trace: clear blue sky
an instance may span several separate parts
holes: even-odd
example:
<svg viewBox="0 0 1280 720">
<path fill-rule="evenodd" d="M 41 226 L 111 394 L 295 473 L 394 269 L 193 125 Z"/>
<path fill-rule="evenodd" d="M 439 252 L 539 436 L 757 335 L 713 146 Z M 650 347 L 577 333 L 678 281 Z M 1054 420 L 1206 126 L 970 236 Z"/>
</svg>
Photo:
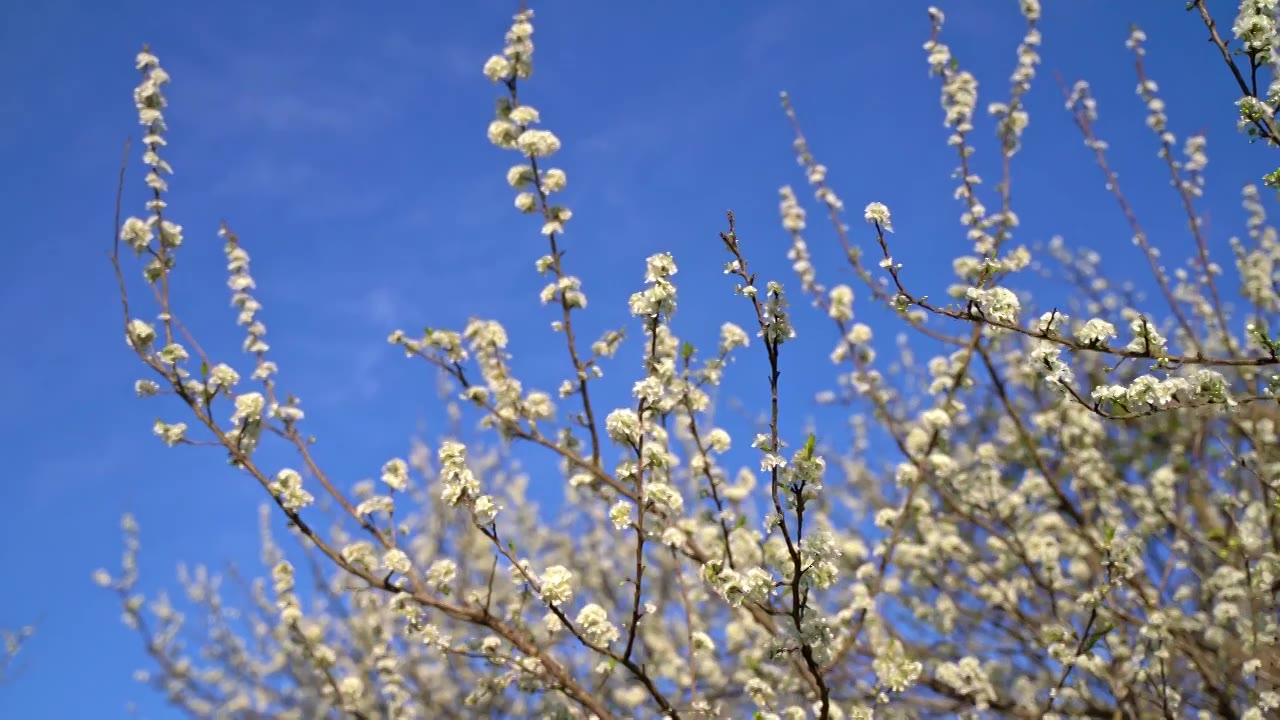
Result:
<svg viewBox="0 0 1280 720">
<path fill-rule="evenodd" d="M 514 158 L 484 140 L 496 92 L 479 73 L 483 60 L 498 49 L 515 1 L 458 3 L 99 3 L 44 0 L 9 4 L 0 13 L 0 155 L 4 161 L 5 251 L 11 269 L 0 289 L 5 327 L 3 440 L 0 625 L 42 621 L 15 685 L 0 690 L 0 716 L 18 718 L 122 718 L 131 699 L 153 720 L 176 716 L 129 675 L 146 662 L 137 639 L 119 623 L 115 598 L 90 584 L 91 570 L 119 562 L 119 514 L 134 511 L 143 528 L 143 587 L 174 587 L 178 561 L 256 566 L 255 510 L 262 492 L 225 466 L 215 451 L 167 450 L 149 431 L 153 418 L 185 419 L 175 405 L 132 398 L 139 367 L 124 345 L 114 284 L 105 255 L 122 139 L 138 132 L 131 97 L 134 53 L 148 41 L 170 72 L 171 213 L 188 237 L 177 273 L 179 309 L 200 336 L 238 362 L 216 223 L 227 217 L 248 247 L 284 381 L 301 396 L 330 474 L 349 482 L 372 476 L 426 419 L 428 435 L 440 430 L 433 377 L 383 343 L 391 328 L 458 327 L 471 314 L 498 317 L 511 328 L 518 367 L 549 391 L 563 374 L 562 341 L 547 330 L 551 315 L 534 301 L 542 284 L 531 265 L 546 249 L 535 223 L 516 214 L 503 175 Z M 749 326 L 750 317 L 721 274 L 723 211 L 735 208 L 744 245 L 763 275 L 797 289 L 777 215 L 777 187 L 792 182 L 808 201 L 776 96 L 787 88 L 865 243 L 860 208 L 875 199 L 894 211 L 896 253 L 916 288 L 941 296 L 955 255 L 969 251 L 958 223 L 938 95 L 920 47 L 929 32 L 923 2 L 674 2 L 536 4 L 537 74 L 524 95 L 565 143 L 557 162 L 569 172 L 568 264 L 590 295 L 584 337 L 630 322 L 623 302 L 642 282 L 644 256 L 671 249 L 681 266 L 679 332 L 708 340 L 725 318 Z M 1234 131 L 1231 85 L 1196 19 L 1174 2 L 1046 2 L 1043 70 L 1029 101 L 1033 119 L 1014 172 L 1023 243 L 1058 234 L 1101 251 L 1121 276 L 1138 266 L 1126 227 L 1062 106 L 1052 72 L 1093 81 L 1114 163 L 1149 232 L 1169 258 L 1182 258 L 1192 247 L 1146 128 L 1124 39 L 1130 22 L 1140 22 L 1151 37 L 1149 63 L 1180 136 L 1209 127 L 1208 207 L 1215 259 L 1230 265 L 1226 237 L 1243 232 L 1238 187 L 1276 166 Z M 945 40 L 981 82 L 982 103 L 1004 99 L 1022 24 L 1014 2 L 942 3 L 951 16 Z M 802 309 L 790 383 L 792 437 L 813 408 L 808 395 L 830 384 L 831 325 Z M 833 238 L 815 221 L 809 237 L 827 284 L 844 283 Z M 759 366 L 745 361 L 727 389 L 752 404 L 759 394 Z M 134 146 L 125 212 L 142 212 L 140 153 Z M 637 350 L 630 345 L 612 377 L 629 385 Z M 995 157 L 989 123 L 982 124 L 979 166 Z M 876 319 L 882 355 L 892 351 L 892 327 Z M 1213 2 L 1228 25 L 1235 3 Z"/>
</svg>

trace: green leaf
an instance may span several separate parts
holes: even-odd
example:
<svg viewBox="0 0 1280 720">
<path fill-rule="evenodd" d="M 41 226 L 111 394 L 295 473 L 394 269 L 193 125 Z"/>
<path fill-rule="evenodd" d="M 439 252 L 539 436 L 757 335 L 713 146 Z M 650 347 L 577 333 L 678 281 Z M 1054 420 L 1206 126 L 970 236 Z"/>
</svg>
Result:
<svg viewBox="0 0 1280 720">
<path fill-rule="evenodd" d="M 1110 623 L 1104 623 L 1100 629 L 1090 634 L 1081 648 L 1081 654 L 1087 653 L 1104 637 L 1115 627 Z"/>
</svg>

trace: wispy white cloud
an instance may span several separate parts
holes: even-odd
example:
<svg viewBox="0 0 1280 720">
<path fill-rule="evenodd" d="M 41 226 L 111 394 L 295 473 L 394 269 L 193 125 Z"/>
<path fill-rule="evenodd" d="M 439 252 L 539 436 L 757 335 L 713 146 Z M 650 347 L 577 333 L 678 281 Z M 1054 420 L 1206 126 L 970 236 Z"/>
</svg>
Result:
<svg viewBox="0 0 1280 720">
<path fill-rule="evenodd" d="M 728 83 L 711 90 L 694 94 L 665 90 L 630 97 L 612 114 L 625 120 L 602 126 L 576 143 L 575 158 L 593 178 L 591 184 L 575 186 L 575 192 L 583 205 L 603 208 L 626 224 L 647 223 L 648 209 L 637 207 L 633 201 L 636 180 L 646 168 L 660 167 L 665 174 L 678 177 L 689 160 L 672 149 L 684 146 L 683 136 L 689 127 L 713 127 L 719 118 L 742 92 L 743 84 Z"/>
<path fill-rule="evenodd" d="M 349 304 L 350 311 L 355 315 L 374 327 L 390 329 L 395 325 L 404 321 L 404 308 L 399 296 L 396 292 L 387 287 L 375 287 L 366 292 L 362 297 Z"/>
<path fill-rule="evenodd" d="M 246 90 L 235 97 L 232 108 L 233 118 L 249 130 L 282 132 L 312 131 L 331 134 L 349 134 L 369 125 L 372 118 L 390 116 L 391 106 L 384 98 L 359 99 L 344 94 L 341 89 L 284 94 L 277 91 L 254 88 Z"/>
<path fill-rule="evenodd" d="M 383 378 L 387 364 L 403 356 L 385 341 L 390 331 L 409 322 L 409 309 L 396 289 L 388 285 L 372 285 L 327 300 L 314 294 L 315 283 L 307 286 L 290 288 L 290 294 L 305 295 L 312 311 L 325 318 L 323 332 L 309 332 L 290 341 L 288 352 L 308 357 L 308 370 L 329 379 L 318 394 L 309 392 L 308 406 L 333 407 L 353 402 L 367 402 L 376 398 L 383 389 Z"/>
<path fill-rule="evenodd" d="M 230 165 L 222 178 L 210 186 L 209 193 L 212 200 L 242 201 L 246 198 L 256 198 L 270 202 L 273 207 L 298 220 L 317 221 L 372 217 L 387 211 L 391 204 L 389 196 L 366 184 L 351 181 L 350 174 L 323 167 L 313 161 L 295 158 L 282 151 L 270 155 L 256 154 Z"/>
<path fill-rule="evenodd" d="M 269 44 L 241 42 L 240 46 L 227 47 L 227 37 L 198 37 L 206 49 L 220 57 L 215 70 L 194 69 L 201 75 L 196 79 L 219 116 L 220 124 L 209 129 L 217 133 L 288 133 L 311 132 L 338 136 L 370 131 L 413 110 L 405 98 L 428 79 L 422 69 L 431 68 L 430 81 L 475 82 L 481 79 L 479 67 L 487 51 L 456 39 L 426 36 L 380 23 L 375 27 L 354 27 L 323 16 L 303 22 L 291 36 Z"/>
<path fill-rule="evenodd" d="M 121 481 L 120 487 L 127 490 L 129 468 L 127 448 L 138 444 L 132 426 L 126 435 L 122 430 L 111 434 L 105 443 L 98 441 L 73 442 L 61 453 L 42 458 L 19 480 L 26 491 L 21 497 L 24 511 L 41 515 L 74 497 L 97 494 L 113 481 Z"/>
<path fill-rule="evenodd" d="M 1007 43 L 1012 49 L 1025 30 L 1025 22 L 1015 8 L 993 3 L 971 3 L 965 5 L 963 12 L 953 12 L 948 14 L 944 32 L 951 37 L 968 41 L 987 43 L 998 38 L 1003 43 Z M 926 33 L 927 29 L 922 28 L 921 34 Z"/>
<path fill-rule="evenodd" d="M 346 371 L 344 381 L 340 383 L 335 383 L 321 396 L 317 398 L 315 404 L 321 407 L 331 407 L 340 406 L 352 401 L 367 402 L 376 398 L 383 389 L 382 374 L 380 370 L 389 359 L 394 358 L 394 350 L 384 343 L 367 341 L 353 344 L 347 354 Z"/>
<path fill-rule="evenodd" d="M 385 63 L 398 67 L 431 67 L 433 77 L 445 79 L 451 83 L 462 82 L 479 82 L 482 78 L 480 67 L 487 55 L 484 49 L 468 45 L 457 41 L 429 42 L 419 35 L 394 28 L 383 35 L 376 50 Z"/>
<path fill-rule="evenodd" d="M 742 50 L 746 64 L 752 67 L 759 67 L 772 62 L 772 53 L 784 43 L 794 41 L 797 9 L 790 5 L 779 4 L 771 7 L 749 19 L 737 32 L 738 40 L 736 44 Z"/>
</svg>

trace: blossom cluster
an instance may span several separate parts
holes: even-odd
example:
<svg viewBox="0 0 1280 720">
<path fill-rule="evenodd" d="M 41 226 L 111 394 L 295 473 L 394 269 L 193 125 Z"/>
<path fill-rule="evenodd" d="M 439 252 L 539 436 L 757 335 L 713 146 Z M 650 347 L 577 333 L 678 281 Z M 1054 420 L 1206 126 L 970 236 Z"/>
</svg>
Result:
<svg viewBox="0 0 1280 720">
<path fill-rule="evenodd" d="M 1005 98 L 981 105 L 978 78 L 943 41 L 944 13 L 932 8 L 925 60 L 937 80 L 963 244 L 942 302 L 929 299 L 909 263 L 915 217 L 868 197 L 855 224 L 784 93 L 796 159 L 819 210 L 812 215 L 791 184 L 779 189 L 778 219 L 805 307 L 755 267 L 769 234 L 729 216 L 721 238 L 740 320 L 704 326 L 677 290 L 675 256 L 654 251 L 624 311 L 642 332 L 604 328 L 593 344 L 579 342 L 587 296 L 565 260 L 567 173 L 548 164 L 562 146 L 531 103 L 533 12 L 522 4 L 482 74 L 503 90 L 487 139 L 521 157 L 505 174 L 519 212 L 539 217 L 547 249 L 530 255 L 569 364 L 555 394 L 527 387 L 515 356 L 518 336 L 498 320 L 474 316 L 459 328 L 391 333 L 389 342 L 440 373 L 450 433 L 369 467 L 372 477 L 350 483 L 325 471 L 324 445 L 302 434 L 302 403 L 279 385 L 248 251 L 223 225 L 226 281 L 253 373 L 208 358 L 169 303 L 183 230 L 169 219 L 165 72 L 149 49 L 137 56 L 136 110 L 145 131 L 146 215 L 123 221 L 118 240 L 135 253 L 159 308 L 149 321 L 124 294 L 126 342 L 151 374 L 133 386 L 140 398 L 177 397 L 189 415 L 150 425 L 163 444 L 191 452 L 212 444 L 265 491 L 260 574 L 226 596 L 223 577 L 201 566 L 178 571 L 185 600 L 140 589 L 138 524 L 126 515 L 120 569 L 95 571 L 93 581 L 119 597 L 123 621 L 143 638 L 156 666 L 136 675 L 191 717 L 424 717 L 443 708 L 461 717 L 670 718 L 1074 717 L 1227 715 L 1254 720 L 1280 711 L 1280 551 L 1280 372 L 1280 243 L 1254 183 L 1244 188 L 1245 236 L 1229 242 L 1240 282 L 1232 289 L 1203 222 L 1208 143 L 1203 132 L 1184 136 L 1143 63 L 1152 50 L 1140 28 L 1128 33 L 1141 108 L 1194 249 L 1185 266 L 1169 269 L 1126 198 L 1097 131 L 1098 104 L 1086 82 L 1071 84 L 1066 105 L 1155 280 L 1151 297 L 1110 276 L 1102 255 L 1056 238 L 1044 245 L 1021 245 L 1011 168 L 1032 119 L 1027 97 L 1042 60 L 1039 0 L 1019 1 L 1023 25 Z M 1242 86 L 1241 123 L 1275 143 L 1277 3 L 1242 0 L 1228 39 L 1218 34 L 1205 2 L 1191 3 L 1231 68 L 1273 77 L 1271 87 Z M 816 373 L 806 343 L 826 330 L 836 378 L 817 400 L 850 410 L 847 424 L 803 423 L 792 378 Z M 740 398 L 764 398 L 763 412 L 738 428 L 718 416 L 717 399 L 740 358 L 755 363 Z M 983 106 L 994 127 L 998 181 L 988 189 L 976 170 Z M 830 248 L 816 217 L 826 216 L 846 280 L 828 286 L 818 276 Z M 1071 291 L 1058 303 L 1032 274 L 1057 271 Z M 283 514 L 298 545 L 278 546 L 270 513 Z M 903 323 L 900 335 L 873 328 L 876 308 Z M 610 363 L 635 370 L 614 386 L 598 385 Z M 1242 319 L 1223 297 L 1231 289 L 1249 301 Z M 295 458 L 265 469 L 276 442 Z"/>
</svg>

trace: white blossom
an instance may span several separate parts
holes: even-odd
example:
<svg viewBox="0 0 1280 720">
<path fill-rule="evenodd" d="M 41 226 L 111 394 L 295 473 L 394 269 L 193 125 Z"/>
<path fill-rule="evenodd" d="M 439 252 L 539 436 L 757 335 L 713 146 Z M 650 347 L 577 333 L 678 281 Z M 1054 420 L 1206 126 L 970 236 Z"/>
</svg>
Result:
<svg viewBox="0 0 1280 720">
<path fill-rule="evenodd" d="M 544 601 L 551 605 L 562 605 L 569 602 L 573 596 L 573 587 L 571 583 L 574 575 L 564 567 L 559 565 L 553 565 L 543 572 L 540 579 L 541 586 L 540 595 Z"/>
</svg>

